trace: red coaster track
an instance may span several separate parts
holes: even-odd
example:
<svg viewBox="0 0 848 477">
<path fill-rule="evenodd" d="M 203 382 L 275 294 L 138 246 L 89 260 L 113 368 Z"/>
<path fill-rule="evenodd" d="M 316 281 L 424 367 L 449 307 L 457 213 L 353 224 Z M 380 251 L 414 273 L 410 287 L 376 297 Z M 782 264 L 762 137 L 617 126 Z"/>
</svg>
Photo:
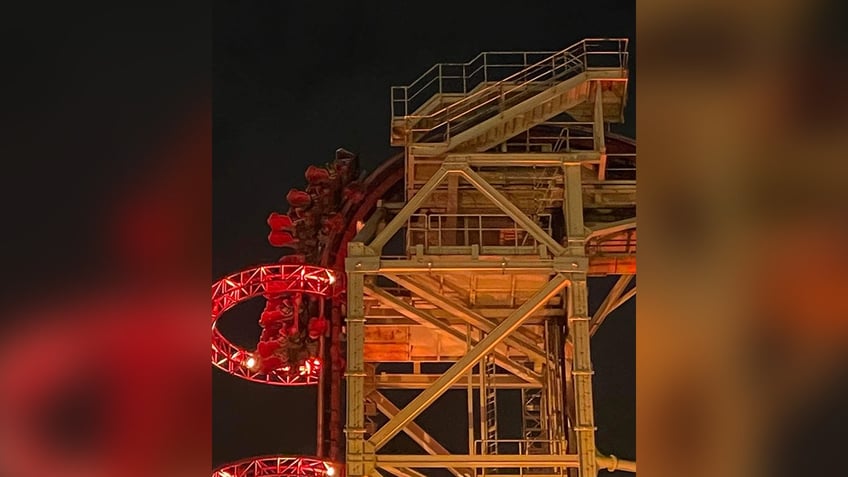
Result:
<svg viewBox="0 0 848 477">
<path fill-rule="evenodd" d="M 253 352 L 246 350 L 235 345 L 222 335 L 215 324 L 223 313 L 240 303 L 258 296 L 266 296 L 270 293 L 297 296 L 304 294 L 322 298 L 333 298 L 339 294 L 341 282 L 335 273 L 325 268 L 306 265 L 275 264 L 256 267 L 233 274 L 218 281 L 212 287 L 212 363 L 218 368 L 235 376 L 252 381 L 274 385 L 293 385 L 316 384 L 320 373 L 321 363 L 320 359 L 307 360 L 303 364 L 265 371 L 259 370 L 257 365 L 260 358 Z"/>
<path fill-rule="evenodd" d="M 333 477 L 336 471 L 334 467 L 319 459 L 297 456 L 267 456 L 246 459 L 220 467 L 213 472 L 212 477 Z"/>
</svg>

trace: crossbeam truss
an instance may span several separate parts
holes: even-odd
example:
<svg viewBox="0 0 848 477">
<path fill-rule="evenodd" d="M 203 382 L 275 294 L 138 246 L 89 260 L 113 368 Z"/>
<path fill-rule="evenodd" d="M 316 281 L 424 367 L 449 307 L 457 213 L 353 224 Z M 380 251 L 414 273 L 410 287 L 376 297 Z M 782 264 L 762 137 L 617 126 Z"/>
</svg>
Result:
<svg viewBox="0 0 848 477">
<path fill-rule="evenodd" d="M 350 243 L 347 262 L 348 282 L 348 418 L 346 431 L 348 436 L 347 466 L 349 476 L 376 475 L 378 467 L 391 475 L 418 477 L 422 474 L 412 468 L 445 468 L 458 477 L 476 475 L 473 469 L 546 468 L 559 469 L 557 473 L 569 468 L 581 469 L 581 475 L 595 475 L 599 467 L 631 470 L 635 465 L 597 454 L 594 443 L 594 421 L 591 397 L 591 365 L 588 340 L 611 312 L 635 294 L 635 288 L 625 291 L 634 276 L 626 274 L 620 278 L 595 315 L 590 317 L 588 311 L 585 258 L 579 245 L 585 242 L 586 231 L 581 220 L 571 220 L 569 247 L 564 247 L 478 175 L 462 158 L 445 162 L 441 169 L 369 243 Z M 521 326 L 554 297 L 563 294 L 567 296 L 570 337 L 566 345 L 572 360 L 566 385 L 574 386 L 575 411 L 571 428 L 577 437 L 577 452 L 557 455 L 486 455 L 473 448 L 468 455 L 452 455 L 413 420 L 446 391 L 463 387 L 462 378 L 473 376 L 473 368 L 489 355 L 509 376 L 493 380 L 493 386 L 517 389 L 543 387 L 544 376 L 537 370 L 509 356 L 507 349 L 518 350 L 530 360 L 548 364 L 551 358 L 549 351 L 540 347 L 537 338 L 529 336 Z M 467 305 L 440 294 L 434 287 L 432 259 L 425 265 L 393 266 L 392 261 L 379 259 L 382 248 L 434 189 L 452 175 L 460 175 L 480 190 L 540 243 L 545 244 L 553 256 L 528 261 L 528 266 L 511 269 L 507 263 L 493 263 L 470 259 L 468 263 L 452 260 L 435 273 L 478 269 L 482 272 L 526 273 L 530 270 L 547 275 L 549 279 L 533 296 L 500 321 L 487 318 Z M 366 375 L 362 353 L 364 346 L 364 301 L 366 297 L 392 309 L 416 324 L 436 331 L 460 344 L 469 343 L 470 350 L 441 375 L 411 375 L 391 381 L 386 375 L 375 382 L 376 387 L 422 389 L 421 393 L 401 410 L 375 388 L 366 395 L 364 385 Z M 383 276 L 482 333 L 482 340 L 469 336 L 465 330 L 413 305 L 385 288 L 376 285 L 371 277 Z M 429 455 L 385 456 L 377 452 L 399 432 L 404 432 L 423 448 Z M 360 404 L 367 400 L 374 402 L 389 421 L 367 438 Z M 576 162 L 563 165 L 565 181 L 579 173 Z M 564 202 L 572 211 L 581 207 L 578 196 Z M 583 235 L 583 242 L 574 239 Z M 470 378 L 466 386 L 474 385 Z"/>
<path fill-rule="evenodd" d="M 635 287 L 628 289 L 634 275 L 622 275 L 594 315 L 589 313 L 587 280 L 592 268 L 586 249 L 587 241 L 636 227 L 633 219 L 598 229 L 587 229 L 583 221 L 583 174 L 586 162 L 605 161 L 601 87 L 597 84 L 595 100 L 595 151 L 555 154 L 518 154 L 468 151 L 447 154 L 432 175 L 385 224 L 382 216 L 372 217 L 349 245 L 345 266 L 347 274 L 346 477 L 380 476 L 423 477 L 422 469 L 444 468 L 457 477 L 474 477 L 520 475 L 594 477 L 600 468 L 635 472 L 635 463 L 600 454 L 596 449 L 590 340 L 612 311 L 635 295 Z M 455 201 L 457 184 L 461 180 L 498 209 L 538 246 L 537 254 L 508 257 L 440 256 L 417 252 L 411 257 L 400 259 L 383 257 L 383 248 L 438 191 L 447 188 L 449 201 Z M 440 374 L 422 373 L 419 365 L 412 374 L 374 374 L 374 367 L 366 363 L 366 302 L 390 309 L 417 329 L 427 330 L 455 349 L 464 349 Z M 488 181 L 479 170 L 486 167 L 546 167 L 561 175 L 565 240 L 558 239 Z M 464 453 L 450 452 L 414 420 L 450 389 L 465 389 L 468 396 L 468 447 Z M 531 277 L 522 294 L 498 317 L 484 311 L 447 281 L 446 277 L 496 277 L 515 288 L 516 277 Z M 532 408 L 521 414 L 536 426 L 519 441 L 498 441 L 497 430 L 483 422 L 492 417 L 496 389 L 533 390 Z M 426 454 L 407 455 L 385 454 L 380 451 L 399 433 L 407 434 Z M 380 391 L 385 389 L 420 389 L 420 393 L 404 406 L 397 406 Z M 366 427 L 365 404 L 375 406 L 387 419 L 379 428 Z M 477 396 L 482 429 L 474 430 L 473 396 Z M 456 203 L 447 205 L 447 209 L 456 211 Z M 443 286 L 455 289 L 444 294 Z"/>
</svg>

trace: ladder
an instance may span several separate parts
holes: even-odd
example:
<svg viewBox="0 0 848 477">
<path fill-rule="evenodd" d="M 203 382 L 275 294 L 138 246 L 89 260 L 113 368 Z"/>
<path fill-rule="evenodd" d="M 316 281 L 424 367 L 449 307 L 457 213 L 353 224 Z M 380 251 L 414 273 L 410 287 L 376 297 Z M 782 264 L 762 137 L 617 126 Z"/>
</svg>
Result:
<svg viewBox="0 0 848 477">
<path fill-rule="evenodd" d="M 530 455 L 548 454 L 547 432 L 545 424 L 546 417 L 543 411 L 543 394 L 542 389 L 521 389 L 522 409 L 522 429 L 524 444 L 524 453 Z"/>
<path fill-rule="evenodd" d="M 484 400 L 485 422 L 485 428 L 484 453 L 489 455 L 498 453 L 497 409 L 496 388 L 494 385 L 494 381 L 497 371 L 497 367 L 495 363 L 494 356 L 490 354 L 486 356 L 484 366 L 483 392 Z"/>
</svg>

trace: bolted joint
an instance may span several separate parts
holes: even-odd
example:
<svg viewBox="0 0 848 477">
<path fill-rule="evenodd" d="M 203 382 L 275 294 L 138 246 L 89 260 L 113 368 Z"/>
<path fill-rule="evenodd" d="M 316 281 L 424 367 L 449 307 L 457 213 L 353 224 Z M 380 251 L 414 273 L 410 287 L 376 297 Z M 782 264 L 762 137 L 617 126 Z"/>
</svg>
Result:
<svg viewBox="0 0 848 477">
<path fill-rule="evenodd" d="M 553 258 L 553 267 L 556 272 L 574 274 L 585 274 L 589 267 L 589 258 L 584 256 L 559 256 Z"/>
<path fill-rule="evenodd" d="M 357 257 L 348 257 L 345 261 L 345 269 L 347 273 L 378 273 L 380 266 L 380 258 L 375 256 L 359 256 Z"/>
<path fill-rule="evenodd" d="M 363 427 L 362 427 L 345 426 L 343 430 L 344 433 L 349 436 L 358 436 L 365 435 L 366 431 L 367 430 Z"/>
</svg>

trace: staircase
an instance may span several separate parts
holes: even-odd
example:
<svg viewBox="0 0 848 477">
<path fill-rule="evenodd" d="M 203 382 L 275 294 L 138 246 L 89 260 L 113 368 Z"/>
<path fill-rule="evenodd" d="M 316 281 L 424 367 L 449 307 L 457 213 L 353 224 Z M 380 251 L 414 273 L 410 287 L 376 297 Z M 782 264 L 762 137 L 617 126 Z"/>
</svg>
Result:
<svg viewBox="0 0 848 477">
<path fill-rule="evenodd" d="M 409 86 L 393 87 L 392 92 L 392 144 L 410 146 L 412 155 L 419 157 L 434 157 L 450 152 L 478 152 L 485 151 L 530 128 L 568 111 L 577 121 L 591 120 L 596 88 L 602 88 L 605 120 L 613 122 L 621 122 L 626 99 L 626 91 L 628 52 L 626 39 L 586 39 L 558 52 L 484 53 L 467 64 L 438 64 Z M 418 105 L 428 93 L 430 99 Z"/>
</svg>

